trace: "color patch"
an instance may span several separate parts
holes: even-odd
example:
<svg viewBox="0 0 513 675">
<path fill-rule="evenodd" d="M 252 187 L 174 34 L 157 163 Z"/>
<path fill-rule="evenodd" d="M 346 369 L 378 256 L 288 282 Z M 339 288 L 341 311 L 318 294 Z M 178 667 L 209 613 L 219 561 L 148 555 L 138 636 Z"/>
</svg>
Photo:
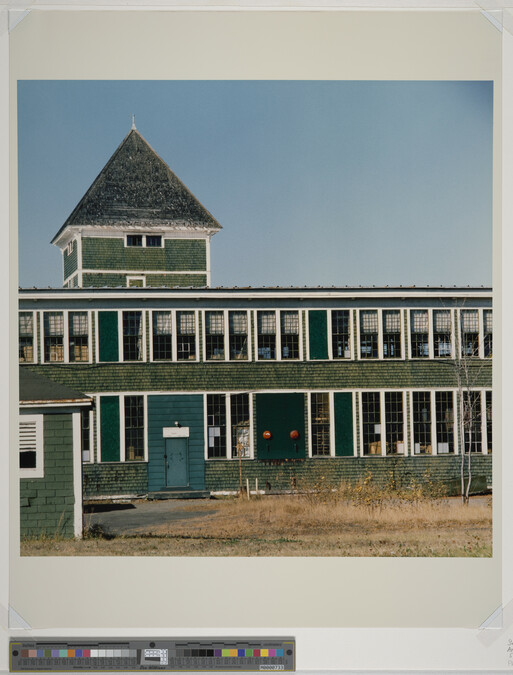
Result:
<svg viewBox="0 0 513 675">
<path fill-rule="evenodd" d="M 269 657 L 275 657 L 276 655 L 276 649 L 270 649 L 268 650 L 269 654 Z"/>
<path fill-rule="evenodd" d="M 52 650 L 52 657 L 59 657 L 60 655 L 60 650 Z"/>
<path fill-rule="evenodd" d="M 257 649 L 253 650 L 253 656 L 256 657 L 260 657 L 261 655 L 261 651 L 260 649 Z"/>
<path fill-rule="evenodd" d="M 248 657 L 252 657 L 253 655 L 253 650 L 251 649 L 246 649 L 245 652 L 245 656 Z"/>
<path fill-rule="evenodd" d="M 268 655 L 269 650 L 267 649 L 262 649 L 260 655 L 262 657 L 268 657 L 269 653 Z"/>
<path fill-rule="evenodd" d="M 36 658 L 37 656 L 37 650 L 29 650 L 29 658 Z"/>
<path fill-rule="evenodd" d="M 238 652 L 238 657 L 244 657 L 245 655 L 245 651 L 247 650 L 243 649 L 239 649 Z"/>
<path fill-rule="evenodd" d="M 237 657 L 238 655 L 238 650 L 236 649 L 231 649 L 230 652 L 229 656 L 232 657 Z"/>
<path fill-rule="evenodd" d="M 68 650 L 59 650 L 59 656 L 62 658 L 66 658 Z"/>
<path fill-rule="evenodd" d="M 75 650 L 75 657 L 78 658 L 82 658 L 83 650 L 77 650 L 79 649 Z"/>
<path fill-rule="evenodd" d="M 230 650 L 228 649 L 223 649 L 222 652 L 222 657 L 230 657 Z"/>
<path fill-rule="evenodd" d="M 220 649 L 215 649 L 214 652 L 214 656 L 217 658 L 222 657 L 222 650 Z"/>
<path fill-rule="evenodd" d="M 84 658 L 90 658 L 91 654 L 91 650 L 87 649 L 83 650 L 82 649 L 82 654 Z"/>
</svg>

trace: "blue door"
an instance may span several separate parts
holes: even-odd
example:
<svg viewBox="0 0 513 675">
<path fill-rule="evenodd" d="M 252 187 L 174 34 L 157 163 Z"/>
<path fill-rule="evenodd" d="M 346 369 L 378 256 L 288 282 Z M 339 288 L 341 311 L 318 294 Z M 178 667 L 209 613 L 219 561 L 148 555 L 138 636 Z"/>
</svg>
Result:
<svg viewBox="0 0 513 675">
<path fill-rule="evenodd" d="M 167 487 L 188 487 L 188 438 L 179 437 L 177 438 L 165 438 L 166 483 Z"/>
</svg>

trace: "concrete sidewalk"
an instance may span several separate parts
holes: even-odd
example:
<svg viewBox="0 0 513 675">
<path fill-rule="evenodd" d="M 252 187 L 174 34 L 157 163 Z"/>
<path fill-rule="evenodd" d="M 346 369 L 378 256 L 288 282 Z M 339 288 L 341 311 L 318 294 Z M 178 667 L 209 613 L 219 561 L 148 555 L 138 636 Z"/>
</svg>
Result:
<svg viewBox="0 0 513 675">
<path fill-rule="evenodd" d="M 214 509 L 208 511 L 196 512 L 186 511 L 184 507 L 190 506 L 190 500 L 166 500 L 149 502 L 141 501 L 128 504 L 106 505 L 96 505 L 92 513 L 84 513 L 84 532 L 96 525 L 101 527 L 107 534 L 119 535 L 142 534 L 152 533 L 152 527 L 175 521 L 198 518 L 217 513 Z"/>
</svg>

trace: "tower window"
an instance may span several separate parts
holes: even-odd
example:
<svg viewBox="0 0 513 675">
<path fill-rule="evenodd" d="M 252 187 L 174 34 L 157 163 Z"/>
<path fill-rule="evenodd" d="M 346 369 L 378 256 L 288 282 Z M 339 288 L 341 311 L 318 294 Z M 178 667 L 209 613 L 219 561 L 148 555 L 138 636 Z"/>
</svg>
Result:
<svg viewBox="0 0 513 675">
<path fill-rule="evenodd" d="M 142 247 L 143 243 L 143 239 L 142 235 L 127 235 L 127 240 L 126 240 L 128 248 L 129 247 Z"/>
<path fill-rule="evenodd" d="M 162 236 L 158 235 L 147 235 L 146 238 L 146 247 L 161 247 L 162 243 Z"/>
</svg>

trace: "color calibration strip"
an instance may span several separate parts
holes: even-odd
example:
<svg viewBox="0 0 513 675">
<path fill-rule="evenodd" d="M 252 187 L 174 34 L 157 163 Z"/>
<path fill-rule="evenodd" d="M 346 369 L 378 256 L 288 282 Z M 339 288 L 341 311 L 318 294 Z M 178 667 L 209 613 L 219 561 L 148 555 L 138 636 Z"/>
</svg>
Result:
<svg viewBox="0 0 513 675">
<path fill-rule="evenodd" d="M 295 671 L 295 640 L 273 638 L 262 640 L 236 638 L 232 640 L 190 640 L 158 640 L 153 641 L 131 640 L 121 643 L 112 641 L 100 643 L 67 643 L 63 641 L 49 643 L 35 642 L 11 642 L 11 672 L 27 671 L 44 672 L 84 670 L 119 671 L 157 670 L 178 671 L 220 671 L 224 670 Z"/>
</svg>

